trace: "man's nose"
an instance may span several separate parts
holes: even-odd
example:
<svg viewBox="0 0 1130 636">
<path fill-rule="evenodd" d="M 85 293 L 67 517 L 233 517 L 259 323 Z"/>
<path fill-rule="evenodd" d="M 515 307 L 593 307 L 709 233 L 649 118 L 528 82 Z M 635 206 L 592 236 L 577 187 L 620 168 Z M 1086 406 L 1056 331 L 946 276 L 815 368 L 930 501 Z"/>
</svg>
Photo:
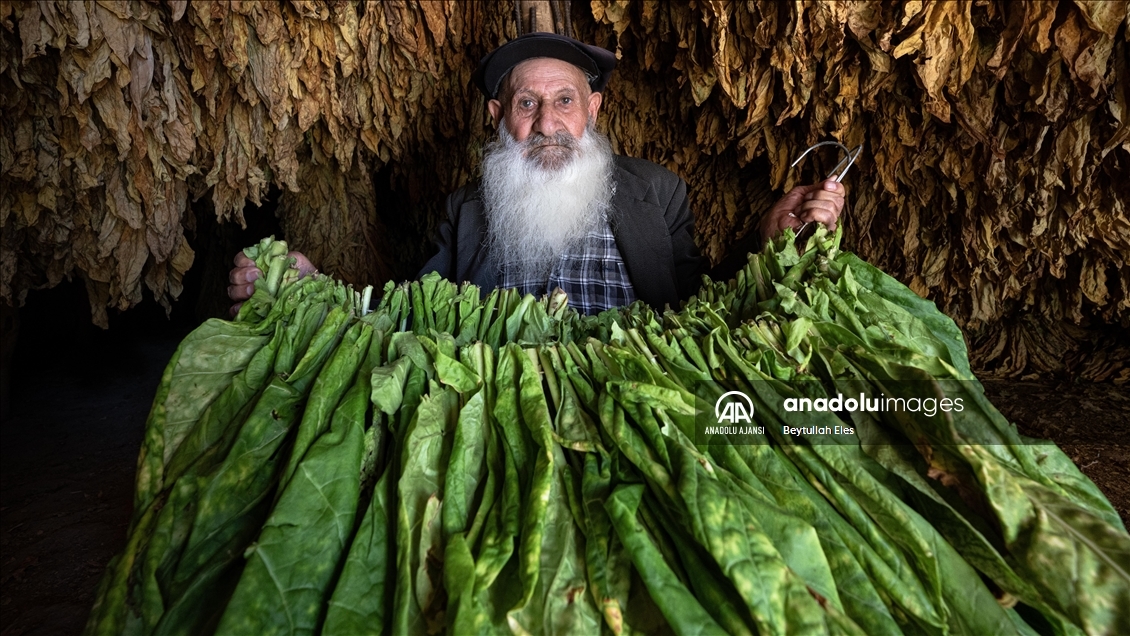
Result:
<svg viewBox="0 0 1130 636">
<path fill-rule="evenodd" d="M 537 132 L 548 137 L 554 135 L 560 128 L 560 123 L 551 109 L 545 106 L 541 106 L 538 110 L 534 119 L 532 128 L 534 132 Z"/>
</svg>

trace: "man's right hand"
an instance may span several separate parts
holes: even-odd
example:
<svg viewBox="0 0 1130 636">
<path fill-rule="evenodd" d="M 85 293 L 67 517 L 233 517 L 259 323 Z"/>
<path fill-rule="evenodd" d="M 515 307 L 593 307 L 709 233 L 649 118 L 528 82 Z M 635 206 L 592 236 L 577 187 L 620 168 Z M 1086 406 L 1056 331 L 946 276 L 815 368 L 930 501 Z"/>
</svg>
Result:
<svg viewBox="0 0 1130 636">
<path fill-rule="evenodd" d="M 234 263 L 235 267 L 229 273 L 228 295 L 231 300 L 235 301 L 230 310 L 232 317 L 237 314 L 243 302 L 250 298 L 254 291 L 254 282 L 264 274 L 242 251 L 235 256 Z M 302 253 L 292 251 L 286 256 L 296 258 L 295 267 L 299 270 L 299 278 L 318 272 L 316 268 Z"/>
</svg>

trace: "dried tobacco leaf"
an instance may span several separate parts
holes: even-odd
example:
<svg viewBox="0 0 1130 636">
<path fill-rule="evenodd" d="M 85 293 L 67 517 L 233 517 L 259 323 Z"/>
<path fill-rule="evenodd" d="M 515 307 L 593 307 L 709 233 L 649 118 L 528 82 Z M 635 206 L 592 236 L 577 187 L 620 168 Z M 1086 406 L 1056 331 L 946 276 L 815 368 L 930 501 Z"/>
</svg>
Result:
<svg viewBox="0 0 1130 636">
<path fill-rule="evenodd" d="M 866 150 L 849 179 L 851 207 L 845 217 L 851 248 L 935 301 L 970 333 L 980 368 L 1004 374 L 1057 371 L 1087 350 L 1099 355 L 1084 365 L 1103 377 L 1117 377 L 1126 368 L 1087 345 L 1091 332 L 1073 326 L 1130 325 L 1130 226 L 1124 180 L 1130 169 L 1130 80 L 1127 73 L 1127 3 L 1058 0 L 953 2 L 827 0 L 671 3 L 619 0 L 573 1 L 573 26 L 581 38 L 606 46 L 622 56 L 600 119 L 617 151 L 657 161 L 684 177 L 690 186 L 703 251 L 717 263 L 782 190 L 822 175 L 836 160 L 826 154 L 791 172 L 790 160 L 815 141 L 833 138 Z M 343 279 L 369 283 L 410 275 L 427 254 L 426 236 L 439 220 L 443 195 L 468 180 L 491 127 L 469 76 L 480 56 L 516 34 L 510 3 L 321 0 L 257 3 L 169 0 L 154 3 L 89 1 L 61 3 L 20 1 L 0 3 L 0 112 L 8 123 L 0 132 L 0 298 L 18 305 L 30 290 L 79 276 L 87 285 L 95 321 L 106 325 L 106 310 L 138 303 L 142 281 L 168 307 L 193 259 L 184 231 L 192 225 L 192 202 L 206 196 L 220 221 L 243 222 L 244 208 L 281 189 L 280 214 L 289 240 Z"/>
<path fill-rule="evenodd" d="M 619 52 L 621 63 L 604 106 L 618 149 L 662 163 L 689 180 L 703 249 L 716 262 L 751 225 L 746 219 L 764 208 L 734 207 L 733 201 L 767 201 L 764 178 L 777 191 L 820 176 L 835 159 L 793 173 L 787 166 L 809 144 L 832 137 L 850 146 L 863 142 L 866 154 L 848 179 L 852 205 L 845 218 L 851 248 L 933 300 L 968 331 L 980 370 L 1008 375 L 1062 371 L 1066 363 L 1096 379 L 1126 376 L 1125 337 L 1109 353 L 1090 346 L 1097 332 L 1072 326 L 1130 325 L 1129 276 L 1130 230 L 1124 174 L 1130 166 L 1130 132 L 1126 2 L 829 2 L 654 3 L 592 0 L 593 24 L 579 18 L 584 36 Z"/>
</svg>

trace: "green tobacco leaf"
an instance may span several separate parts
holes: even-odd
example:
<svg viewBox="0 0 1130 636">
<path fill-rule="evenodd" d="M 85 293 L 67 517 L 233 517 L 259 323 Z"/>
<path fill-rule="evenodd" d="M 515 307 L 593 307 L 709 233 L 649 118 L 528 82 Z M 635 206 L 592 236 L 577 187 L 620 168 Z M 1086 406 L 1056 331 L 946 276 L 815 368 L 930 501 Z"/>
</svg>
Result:
<svg viewBox="0 0 1130 636">
<path fill-rule="evenodd" d="M 182 343 L 161 380 L 139 459 L 137 506 L 126 551 L 111 564 L 91 617 L 87 633 L 207 634 L 212 633 L 400 634 L 669 633 L 1130 633 L 1130 540 L 1115 509 L 1059 448 L 1025 439 L 995 410 L 970 372 L 962 333 L 933 304 L 853 255 L 838 253 L 842 233 L 821 228 L 799 248 L 788 230 L 729 281 L 709 281 L 678 311 L 658 312 L 640 302 L 585 318 L 573 312 L 560 292 L 540 300 L 511 289 L 487 293 L 432 276 L 387 287 L 374 317 L 357 318 L 359 292 L 323 275 L 297 280 L 282 243 L 268 239 L 252 249 L 265 275 L 236 323 L 208 322 Z M 938 417 L 890 412 L 851 415 L 861 443 L 782 432 L 782 426 L 842 426 L 845 413 L 785 412 L 784 398 L 861 393 L 908 399 L 910 381 L 931 397 L 962 398 L 967 408 Z M 767 429 L 755 445 L 696 444 L 697 421 L 728 390 L 746 391 L 755 405 L 754 423 Z"/>
<path fill-rule="evenodd" d="M 825 599 L 827 603 L 842 611 L 842 605 L 831 569 L 823 551 L 818 535 L 812 526 L 789 512 L 778 507 L 774 501 L 742 479 L 721 467 L 715 467 L 715 474 L 730 487 L 733 497 L 743 504 L 748 515 L 757 521 L 760 528 L 773 543 L 774 547 L 791 570 L 801 577 L 810 589 Z M 714 456 L 730 446 L 712 446 L 710 450 Z M 751 473 L 744 478 L 757 481 Z"/>
<path fill-rule="evenodd" d="M 197 474 L 208 474 L 225 457 L 242 421 L 246 418 L 257 396 L 270 381 L 278 348 L 284 336 L 284 330 L 280 323 L 269 342 L 254 355 L 246 367 L 232 379 L 231 383 L 225 390 L 204 412 L 197 423 L 182 441 L 165 468 L 165 482 L 172 482 L 188 471 Z"/>
<path fill-rule="evenodd" d="M 798 631 L 823 632 L 827 630 L 824 613 L 801 579 L 789 569 L 770 539 L 736 499 L 730 496 L 723 484 L 690 452 L 680 448 L 681 452 L 672 452 L 672 460 L 677 463 L 679 494 L 688 511 L 686 524 L 695 540 L 704 547 L 738 591 L 749 609 L 760 632 L 771 633 Z"/>
<path fill-rule="evenodd" d="M 222 604 L 235 580 L 227 578 L 238 557 L 258 533 L 270 510 L 270 496 L 277 483 L 277 466 L 280 460 L 279 450 L 293 426 L 297 423 L 310 385 L 334 349 L 348 318 L 346 313 L 335 307 L 311 337 L 311 345 L 298 363 L 296 372 L 285 380 L 277 376 L 263 391 L 223 461 L 212 475 L 200 477 L 208 482 L 200 490 L 199 505 L 175 572 L 166 583 L 172 605 L 158 627 L 164 633 L 191 633 L 199 631 L 201 623 L 222 609 Z"/>
<path fill-rule="evenodd" d="M 541 610 L 544 602 L 543 585 L 541 578 L 543 548 L 547 547 L 545 539 L 553 514 L 558 512 L 558 506 L 551 504 L 556 460 L 548 407 L 542 388 L 537 365 L 526 351 L 515 347 L 508 347 L 518 369 L 518 401 L 521 420 L 535 443 L 533 475 L 525 500 L 519 546 L 519 573 L 523 589 L 523 596 L 520 602 L 507 613 L 509 622 L 520 626 L 521 630 L 531 633 L 541 628 Z M 563 503 L 563 493 L 558 493 L 557 503 Z"/>
<path fill-rule="evenodd" d="M 1035 585 L 1049 604 L 1089 633 L 1125 633 L 1130 631 L 1130 536 L 1084 508 L 1037 482 L 1014 474 L 1000 466 L 983 448 L 973 446 L 970 452 L 978 475 L 999 518 L 1007 519 L 1004 542 L 1017 564 L 1018 572 Z"/>
<path fill-rule="evenodd" d="M 321 632 L 322 636 L 354 636 L 358 634 L 388 634 L 395 577 L 395 551 L 392 540 L 396 536 L 389 513 L 395 506 L 395 488 L 397 473 L 387 468 L 378 481 L 372 494 L 372 499 L 352 540 L 342 572 L 328 600 L 325 620 Z"/>
<path fill-rule="evenodd" d="M 211 319 L 205 322 L 182 341 L 174 360 L 167 394 L 162 402 L 167 415 L 163 429 L 163 460 L 166 464 L 204 411 L 230 384 L 233 377 L 245 368 L 258 351 L 271 339 L 271 334 L 264 334 L 247 325 Z"/>
<path fill-rule="evenodd" d="M 349 391 L 354 394 L 352 401 L 364 405 L 368 403 L 368 378 L 363 379 L 363 384 L 354 382 L 354 377 L 368 350 L 373 333 L 372 327 L 362 322 L 355 322 L 344 334 L 341 341 L 314 382 L 290 452 L 289 460 L 279 483 L 285 488 L 310 447 L 329 427 L 334 410 L 345 393 Z M 366 409 L 361 408 L 362 419 Z"/>
<path fill-rule="evenodd" d="M 291 427 L 297 423 L 300 404 L 304 397 L 288 384 L 276 378 L 262 394 L 226 459 L 201 493 L 196 518 L 177 569 L 176 581 L 184 586 L 209 565 L 213 558 L 235 537 L 247 532 L 240 519 L 260 508 L 273 481 L 271 473 L 266 470 Z M 254 533 L 262 523 L 260 519 Z M 246 543 L 236 550 L 242 551 Z M 250 541 L 254 535 L 245 538 Z"/>
<path fill-rule="evenodd" d="M 949 627 L 959 633 L 980 634 L 985 633 L 1002 634 L 1015 633 L 1015 627 L 975 571 L 923 517 L 900 500 L 897 493 L 890 491 L 874 475 L 881 472 L 862 452 L 858 446 L 838 445 L 815 445 L 810 448 L 835 471 L 837 475 L 825 474 L 821 480 L 826 487 L 831 487 L 833 479 L 841 480 L 840 485 L 892 539 L 907 557 L 920 578 L 946 611 Z"/>
<path fill-rule="evenodd" d="M 590 453 L 585 455 L 581 484 L 581 506 L 584 513 L 580 522 L 585 535 L 586 565 L 590 593 L 600 609 L 606 624 L 613 632 L 619 634 L 623 628 L 623 608 L 626 601 L 626 589 L 621 595 L 614 584 L 613 528 L 604 505 L 611 491 L 610 461 L 606 453 Z"/>
<path fill-rule="evenodd" d="M 908 312 L 922 322 L 936 339 L 944 343 L 949 353 L 949 361 L 960 373 L 962 378 L 971 378 L 973 374 L 970 369 L 967 351 L 962 333 L 953 320 L 938 310 L 934 302 L 922 298 L 900 282 L 850 253 L 844 252 L 837 257 L 836 262 L 851 270 L 855 280 L 862 286 L 885 300 L 895 307 Z"/>
<path fill-rule="evenodd" d="M 867 454 L 902 479 L 919 493 L 916 507 L 961 555 L 971 565 L 993 580 L 995 584 L 1024 603 L 1038 610 L 1054 627 L 1057 633 L 1073 633 L 1072 626 L 1064 616 L 1050 606 L 1030 580 L 1017 574 L 1012 565 L 1001 553 L 1005 549 L 996 534 L 984 520 L 968 509 L 955 494 L 946 493 L 940 484 L 930 482 L 921 473 L 925 471 L 924 463 L 913 448 L 906 444 L 900 444 L 868 418 L 855 414 L 855 419 L 863 443 L 861 447 Z"/>
<path fill-rule="evenodd" d="M 832 573 L 846 613 L 870 634 L 897 634 L 901 631 L 876 588 L 886 582 L 895 580 L 895 576 L 881 561 L 878 556 L 831 506 L 780 452 L 767 445 L 748 445 L 734 448 L 749 470 L 781 506 L 810 523 L 817 532 L 822 549 Z M 896 599 L 907 593 L 903 586 L 897 586 L 892 597 Z M 910 607 L 914 603 L 902 602 Z"/>
<path fill-rule="evenodd" d="M 323 599 L 352 533 L 360 489 L 360 475 L 366 410 L 369 402 L 365 386 L 359 391 L 353 391 L 354 399 L 343 402 L 334 413 L 329 430 L 312 443 L 287 484 L 265 524 L 217 630 L 216 634 L 314 634 L 323 615 Z M 351 380 L 352 368 L 348 373 L 330 363 L 325 372 L 342 373 Z"/>
<path fill-rule="evenodd" d="M 779 493 L 784 494 L 793 488 L 782 478 L 782 471 L 797 475 L 796 483 L 802 492 L 807 490 L 806 483 L 810 483 L 823 496 L 808 498 L 824 519 L 832 523 L 836 533 L 874 582 L 876 590 L 890 599 L 891 614 L 904 622 L 913 621 L 916 628 L 931 632 L 943 630 L 944 620 L 935 583 L 936 579 L 920 580 L 908 558 L 900 551 L 896 538 L 890 536 L 868 512 L 858 499 L 846 490 L 812 451 L 824 446 L 803 446 L 781 438 L 782 470 L 774 466 L 774 461 L 762 454 L 754 465 L 760 470 L 770 470 L 773 478 L 765 483 L 774 485 Z M 790 426 L 828 426 L 838 419 L 827 413 L 804 412 L 788 413 L 783 411 L 781 396 L 794 396 L 796 392 L 777 383 L 757 382 L 753 386 L 757 394 L 755 398 L 756 411 L 769 420 L 769 431 L 779 431 L 782 423 L 787 421 Z M 882 498 L 877 503 L 896 506 L 895 502 Z M 834 536 L 826 532 L 825 541 L 834 541 Z M 881 618 L 861 608 L 881 623 Z M 840 587 L 841 595 L 851 590 Z"/>
<path fill-rule="evenodd" d="M 475 511 L 472 507 L 481 481 L 485 478 L 488 469 L 486 463 L 486 447 L 489 441 L 487 429 L 489 425 L 486 415 L 484 392 L 474 394 L 460 410 L 454 432 L 451 456 L 446 478 L 443 518 L 444 532 L 449 535 L 468 531 Z"/>
<path fill-rule="evenodd" d="M 443 489 L 444 469 L 449 461 L 452 434 L 458 417 L 458 394 L 450 388 L 437 391 L 422 399 L 404 437 L 400 463 L 403 468 L 398 483 L 396 582 L 392 621 L 392 634 L 424 633 L 432 617 L 428 614 L 442 587 L 442 578 L 435 578 L 429 567 L 429 558 L 442 559 L 443 548 L 439 541 L 441 533 L 431 530 L 428 521 L 433 518 L 438 527 L 439 506 L 444 496 Z"/>
<path fill-rule="evenodd" d="M 144 434 L 137 464 L 137 475 L 135 480 L 134 511 L 131 521 L 131 534 L 142 516 L 165 485 L 165 433 L 168 411 L 165 403 L 169 393 L 172 376 L 178 361 L 181 349 L 179 347 L 164 370 L 150 411 L 146 421 Z"/>
<path fill-rule="evenodd" d="M 386 365 L 373 368 L 371 376 L 371 399 L 376 409 L 390 416 L 395 415 L 401 407 L 404 399 L 405 386 L 412 363 L 408 358 L 397 358 L 396 360 Z"/>
<path fill-rule="evenodd" d="M 636 517 L 643 490 L 642 486 L 619 486 L 609 498 L 605 505 L 617 535 L 625 548 L 649 593 L 677 635 L 727 634 L 716 622 L 668 566 Z"/>
<path fill-rule="evenodd" d="M 418 340 L 430 356 L 434 364 L 438 380 L 442 383 L 450 386 L 460 393 L 468 395 L 478 390 L 481 384 L 481 379 L 472 370 L 443 350 L 445 348 L 431 339 L 419 336 Z M 453 346 L 453 341 L 447 341 L 447 346 Z"/>
</svg>

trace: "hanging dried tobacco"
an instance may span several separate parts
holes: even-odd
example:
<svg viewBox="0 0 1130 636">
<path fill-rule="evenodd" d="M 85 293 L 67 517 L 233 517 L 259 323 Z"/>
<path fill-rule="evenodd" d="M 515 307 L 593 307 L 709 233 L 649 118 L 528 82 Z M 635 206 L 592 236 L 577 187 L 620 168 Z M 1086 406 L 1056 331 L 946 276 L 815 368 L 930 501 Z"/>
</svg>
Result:
<svg viewBox="0 0 1130 636">
<path fill-rule="evenodd" d="M 413 204 L 424 198 L 434 210 L 436 193 L 452 189 L 470 174 L 470 140 L 485 137 L 483 106 L 468 91 L 474 62 L 497 43 L 515 35 L 504 10 L 490 3 L 438 2 L 359 3 L 296 0 L 286 3 L 169 0 L 159 3 L 118 1 L 52 3 L 6 2 L 0 8 L 0 111 L 6 124 L 0 137 L 0 225 L 3 229 L 0 298 L 19 305 L 31 288 L 50 287 L 71 276 L 85 280 L 96 324 L 107 325 L 107 308 L 125 309 L 142 300 L 142 282 L 165 307 L 181 293 L 181 280 L 195 257 L 184 236 L 192 227 L 191 201 L 208 196 L 219 220 L 242 223 L 245 204 L 261 204 L 272 185 L 282 188 L 281 219 L 292 245 L 345 281 L 379 282 L 390 277 L 395 266 L 421 256 L 430 219 L 422 213 L 398 230 L 415 240 L 406 251 L 385 232 L 371 174 L 387 165 Z"/>
<path fill-rule="evenodd" d="M 579 37 L 616 49 L 623 59 L 606 96 L 602 123 L 618 151 L 655 160 L 685 177 L 691 188 L 703 251 L 717 262 L 781 191 L 830 167 L 828 155 L 790 171 L 787 165 L 806 145 L 829 138 L 865 148 L 864 159 L 853 169 L 847 237 L 853 249 L 934 301 L 972 334 L 976 364 L 1003 374 L 1057 370 L 1088 353 L 1094 325 L 1130 325 L 1130 231 L 1124 175 L 1130 172 L 1130 79 L 1127 75 L 1127 2 L 883 2 L 832 0 L 667 3 L 619 0 L 574 1 L 572 23 Z M 272 185 L 282 189 L 279 211 L 289 242 L 344 280 L 373 283 L 408 273 L 425 258 L 426 236 L 439 218 L 442 195 L 468 180 L 490 128 L 469 76 L 479 57 L 516 33 L 511 3 L 293 0 L 285 3 L 90 1 L 65 3 L 11 2 L 0 7 L 0 299 L 18 305 L 29 291 L 75 276 L 86 282 L 95 321 L 106 325 L 108 307 L 126 309 L 141 300 L 143 284 L 168 307 L 194 257 L 184 235 L 193 228 L 192 201 L 206 196 L 222 221 L 242 222 L 244 205 L 262 203 Z M 1078 366 L 1091 378 L 1130 377 L 1125 358 L 1110 349 Z M 390 202 L 372 175 L 382 174 L 398 199 Z"/>
<path fill-rule="evenodd" d="M 1126 2 L 863 2 L 854 0 L 782 3 L 772 1 L 663 3 L 593 0 L 585 37 L 617 49 L 622 61 L 605 101 L 609 127 L 621 151 L 659 161 L 686 178 L 692 191 L 703 250 L 717 261 L 736 237 L 755 226 L 758 207 L 772 200 L 767 194 L 825 174 L 810 166 L 791 172 L 788 165 L 811 143 L 829 138 L 864 147 L 864 159 L 853 168 L 847 238 L 853 249 L 934 301 L 973 337 L 977 365 L 1004 374 L 1061 370 L 1072 357 L 1087 377 L 1130 379 L 1130 358 L 1124 346 L 1089 356 L 1094 333 L 1075 326 L 1130 325 L 1130 218 L 1125 175 L 1130 173 L 1130 84 Z M 836 161 L 826 155 L 824 172 Z"/>
</svg>

